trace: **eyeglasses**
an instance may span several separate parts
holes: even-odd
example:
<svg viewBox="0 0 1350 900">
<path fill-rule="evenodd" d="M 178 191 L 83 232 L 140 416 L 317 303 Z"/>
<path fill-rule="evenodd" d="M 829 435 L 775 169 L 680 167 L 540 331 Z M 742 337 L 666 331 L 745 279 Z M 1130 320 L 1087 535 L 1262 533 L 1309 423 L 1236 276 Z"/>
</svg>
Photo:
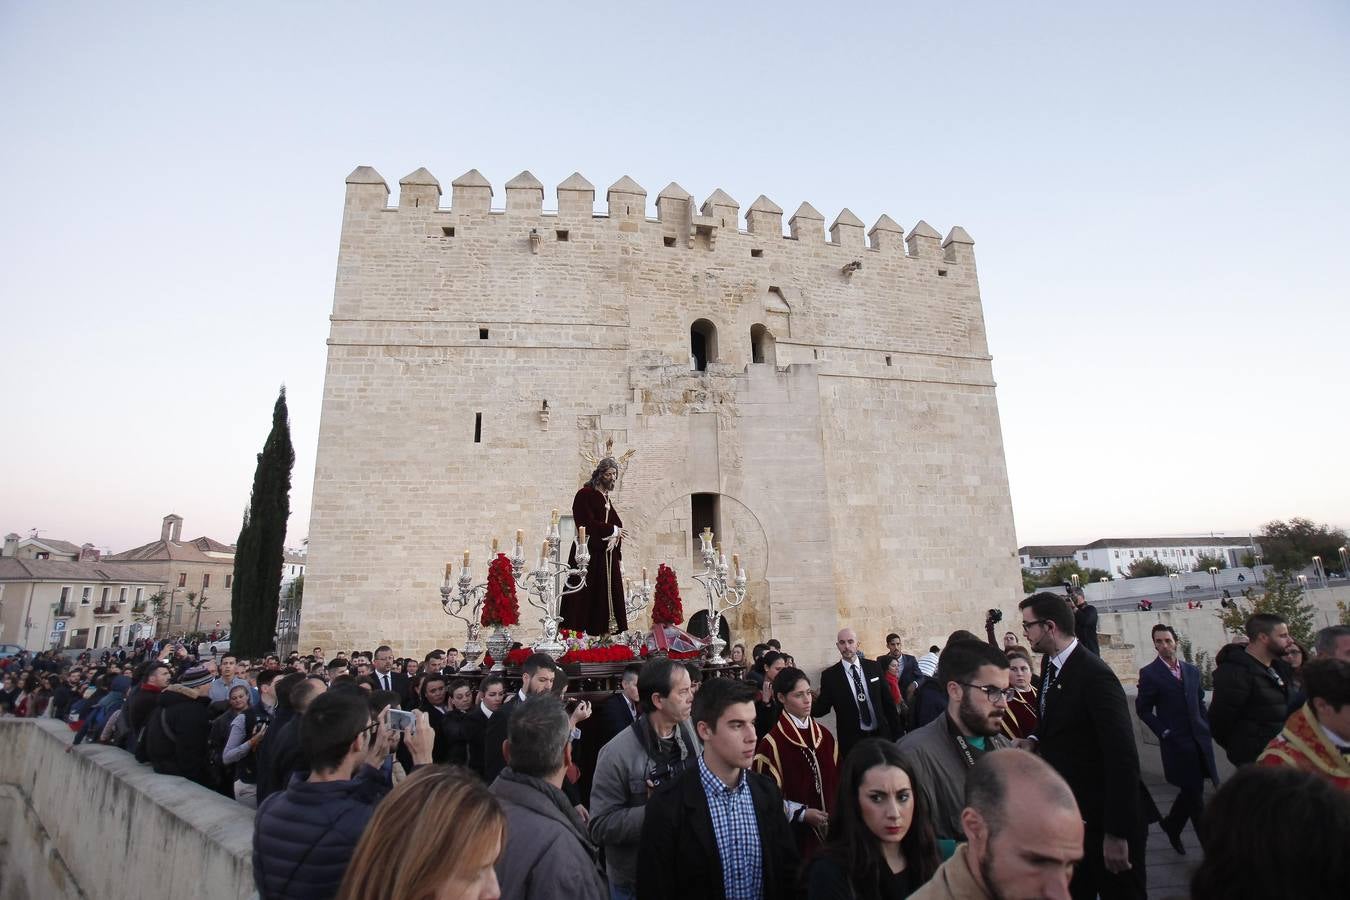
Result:
<svg viewBox="0 0 1350 900">
<path fill-rule="evenodd" d="M 1004 689 L 991 685 L 983 685 L 961 682 L 956 682 L 966 687 L 981 690 L 990 702 L 997 703 L 1000 699 L 1007 703 L 1016 698 L 1016 691 L 1011 688 Z"/>
<path fill-rule="evenodd" d="M 380 725 L 379 720 L 373 721 L 366 727 L 361 730 L 356 737 L 367 735 L 373 738 Z"/>
<path fill-rule="evenodd" d="M 1044 619 L 1036 619 L 1022 624 L 1022 629 L 1025 635 L 1031 627 L 1037 625 L 1043 625 L 1052 620 Z"/>
</svg>

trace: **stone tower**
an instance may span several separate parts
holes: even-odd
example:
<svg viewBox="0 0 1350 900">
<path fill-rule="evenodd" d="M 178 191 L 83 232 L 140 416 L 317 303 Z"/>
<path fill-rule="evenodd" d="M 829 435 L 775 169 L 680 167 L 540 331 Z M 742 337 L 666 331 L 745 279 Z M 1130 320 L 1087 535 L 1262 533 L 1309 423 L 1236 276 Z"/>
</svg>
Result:
<svg viewBox="0 0 1350 900">
<path fill-rule="evenodd" d="M 883 652 L 885 632 L 898 630 L 913 648 L 940 641 L 956 626 L 979 630 L 986 610 L 1020 597 L 1014 532 L 997 407 L 971 239 L 959 226 L 943 237 L 921 220 L 908 232 L 885 214 L 869 229 L 847 209 L 830 224 L 807 202 L 796 209 L 783 235 L 783 209 L 762 195 L 746 209 L 720 189 L 700 205 L 675 182 L 660 190 L 650 219 L 645 189 L 626 176 L 607 188 L 603 213 L 595 212 L 595 187 L 578 173 L 556 187 L 556 211 L 544 211 L 544 186 L 527 171 L 505 183 L 505 209 L 494 208 L 494 187 L 475 169 L 454 180 L 446 209 L 439 181 L 423 168 L 400 180 L 397 207 L 380 173 L 360 166 L 347 181 L 317 461 L 301 646 L 366 647 L 383 642 L 418 653 L 463 642 L 463 627 L 440 612 L 438 591 L 445 565 L 469 548 L 481 582 L 492 537 L 537 548 L 552 507 L 564 511 L 591 468 L 582 455 L 612 437 L 617 451 L 636 450 L 614 499 L 638 544 L 624 553 L 628 577 L 666 562 L 678 573 L 687 616 L 700 607 L 701 589 L 691 580 L 699 530 L 711 525 L 728 553 L 739 552 L 750 583 L 749 598 L 730 620 L 739 640 L 756 641 L 773 634 L 812 668 L 833 657 L 834 630 L 851 624 L 869 653 Z M 523 637 L 537 629 L 537 614 L 522 602 Z"/>
</svg>

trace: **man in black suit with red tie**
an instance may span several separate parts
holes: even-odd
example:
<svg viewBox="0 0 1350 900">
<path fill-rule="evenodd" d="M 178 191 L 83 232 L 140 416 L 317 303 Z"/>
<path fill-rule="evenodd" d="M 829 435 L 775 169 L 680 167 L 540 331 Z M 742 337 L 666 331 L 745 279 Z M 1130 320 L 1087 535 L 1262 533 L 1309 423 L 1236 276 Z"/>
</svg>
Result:
<svg viewBox="0 0 1350 900">
<path fill-rule="evenodd" d="M 1063 596 L 1042 591 L 1020 602 L 1023 632 L 1034 650 L 1043 653 L 1040 719 L 1035 737 L 1036 751 L 1069 783 L 1084 821 L 1084 857 L 1072 877 L 1071 893 L 1075 900 L 1146 898 L 1144 803 L 1133 725 L 1123 688 L 1107 664 L 1084 647 L 1075 636 L 1074 613 Z"/>
<path fill-rule="evenodd" d="M 836 715 L 836 731 L 840 762 L 844 760 L 852 747 L 866 737 L 879 737 L 894 741 L 901 735 L 901 725 L 898 710 L 891 698 L 883 678 L 883 671 L 878 664 L 861 658 L 858 653 L 856 633 L 846 627 L 838 633 L 836 644 L 841 660 L 822 672 L 819 691 L 812 708 L 813 718 L 825 717 L 832 709 Z"/>
</svg>

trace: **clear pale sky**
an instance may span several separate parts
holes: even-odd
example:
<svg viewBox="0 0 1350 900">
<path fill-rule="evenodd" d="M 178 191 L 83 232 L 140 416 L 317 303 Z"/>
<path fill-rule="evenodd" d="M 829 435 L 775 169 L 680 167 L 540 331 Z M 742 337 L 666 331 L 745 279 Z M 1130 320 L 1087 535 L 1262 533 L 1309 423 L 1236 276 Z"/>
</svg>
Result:
<svg viewBox="0 0 1350 900">
<path fill-rule="evenodd" d="M 444 184 L 475 166 L 497 186 L 527 167 L 551 188 L 577 169 L 601 189 L 628 173 L 654 195 L 673 179 L 702 199 L 719 186 L 746 206 L 762 192 L 789 211 L 807 199 L 830 220 L 846 205 L 870 225 L 884 211 L 908 230 L 921 217 L 942 232 L 959 223 L 974 236 L 1020 543 L 1249 529 L 1293 514 L 1350 526 L 1350 384 L 1345 353 L 1350 336 L 1350 6 L 1328 3 L 964 4 L 509 3 L 0 3 L 1 162 L 9 185 L 0 215 L 0 363 L 5 395 L 0 463 L 0 528 L 122 549 L 156 538 L 163 514 L 184 515 L 186 535 L 235 540 L 278 385 L 287 384 L 296 454 L 290 541 L 306 535 L 345 174 L 358 164 L 374 165 L 389 183 L 425 164 Z"/>
</svg>

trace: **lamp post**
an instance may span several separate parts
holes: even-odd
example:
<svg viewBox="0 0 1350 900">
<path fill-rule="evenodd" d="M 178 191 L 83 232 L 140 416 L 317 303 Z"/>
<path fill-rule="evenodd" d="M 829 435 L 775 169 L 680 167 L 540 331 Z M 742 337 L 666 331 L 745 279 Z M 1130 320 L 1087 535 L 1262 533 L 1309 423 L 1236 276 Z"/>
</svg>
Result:
<svg viewBox="0 0 1350 900">
<path fill-rule="evenodd" d="M 1254 557 L 1254 564 L 1253 572 L 1254 578 L 1264 584 L 1264 579 L 1260 570 L 1262 564 L 1263 556 L 1257 553 Z"/>
<path fill-rule="evenodd" d="M 1173 604 L 1176 600 L 1176 588 L 1179 578 L 1178 573 L 1169 573 L 1168 577 L 1169 591 Z"/>
<path fill-rule="evenodd" d="M 1326 573 L 1321 557 L 1315 554 L 1311 559 L 1314 568 L 1314 572 L 1318 579 L 1320 586 L 1324 589 L 1328 588 Z"/>
<path fill-rule="evenodd" d="M 1337 549 L 1341 560 L 1342 570 L 1342 577 L 1350 578 L 1350 552 L 1345 545 Z"/>
<path fill-rule="evenodd" d="M 1219 592 L 1217 586 L 1217 576 L 1218 568 L 1213 566 L 1208 568 L 1209 575 L 1211 575 L 1213 592 L 1217 598 Z"/>
<path fill-rule="evenodd" d="M 1296 577 L 1303 594 L 1307 594 L 1308 584 L 1308 579 L 1306 575 L 1301 574 Z"/>
</svg>

